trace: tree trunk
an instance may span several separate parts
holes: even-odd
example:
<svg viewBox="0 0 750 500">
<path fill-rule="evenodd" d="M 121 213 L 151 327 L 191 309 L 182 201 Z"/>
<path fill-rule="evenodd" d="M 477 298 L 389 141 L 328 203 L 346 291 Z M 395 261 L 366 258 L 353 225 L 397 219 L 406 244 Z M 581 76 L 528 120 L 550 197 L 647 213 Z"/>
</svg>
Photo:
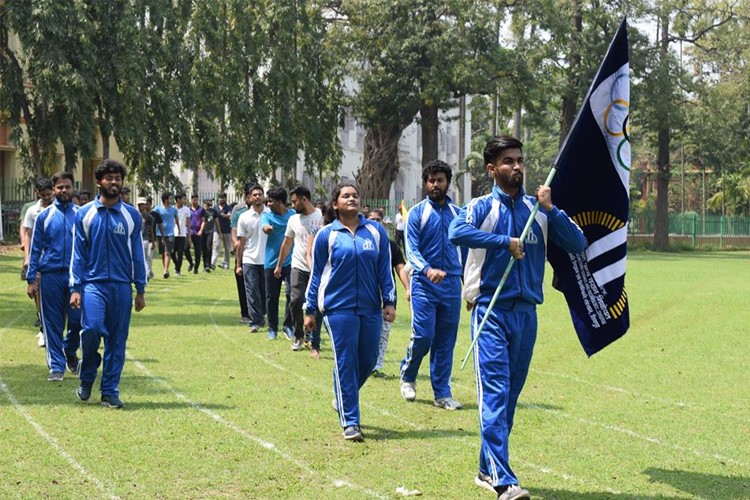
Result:
<svg viewBox="0 0 750 500">
<path fill-rule="evenodd" d="M 438 159 L 438 130 L 439 126 L 438 109 L 437 104 L 428 104 L 423 101 L 420 106 L 420 120 L 422 139 L 422 165 L 423 167 L 433 160 Z"/>
<path fill-rule="evenodd" d="M 656 206 L 654 230 L 654 250 L 665 250 L 669 249 L 668 218 L 668 201 L 669 183 L 671 176 L 670 153 L 670 121 L 669 117 L 670 107 L 662 104 L 659 108 L 663 114 L 658 121 L 658 142 L 656 188 Z M 669 47 L 669 22 L 668 15 L 664 9 L 660 15 L 660 40 L 659 45 L 660 77 L 663 83 L 669 81 L 668 51 Z M 664 99 L 669 99 L 669 95 L 665 92 Z"/>
<path fill-rule="evenodd" d="M 102 127 L 100 123 L 100 133 L 102 144 L 102 156 L 106 161 L 110 156 L 110 134 L 106 127 Z"/>
<path fill-rule="evenodd" d="M 64 171 L 72 173 L 76 169 L 77 163 L 78 152 L 77 148 L 73 145 L 64 145 L 64 156 L 65 160 Z"/>
<path fill-rule="evenodd" d="M 400 167 L 398 153 L 398 145 L 403 129 L 398 126 L 381 125 L 375 128 L 368 129 L 364 139 L 364 155 L 363 162 L 356 176 L 360 189 L 361 198 L 382 200 L 389 198 L 390 188 L 397 176 Z"/>
<path fill-rule="evenodd" d="M 562 99 L 562 106 L 560 122 L 560 132 L 559 143 L 562 144 L 574 122 L 577 111 L 577 98 L 578 100 L 581 60 L 579 46 L 582 29 L 582 16 L 578 0 L 573 0 L 573 9 L 572 28 L 570 47 L 568 59 L 568 65 L 569 85 L 565 94 Z"/>
</svg>

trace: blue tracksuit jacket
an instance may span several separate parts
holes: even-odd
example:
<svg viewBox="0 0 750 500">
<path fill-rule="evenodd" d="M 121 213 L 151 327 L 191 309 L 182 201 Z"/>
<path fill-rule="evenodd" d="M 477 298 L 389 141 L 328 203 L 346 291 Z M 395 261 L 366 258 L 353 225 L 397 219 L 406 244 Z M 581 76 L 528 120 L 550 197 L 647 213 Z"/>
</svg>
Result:
<svg viewBox="0 0 750 500">
<path fill-rule="evenodd" d="M 27 281 L 30 285 L 35 281 L 37 272 L 46 273 L 57 271 L 68 271 L 70 267 L 71 257 L 73 246 L 73 228 L 78 207 L 72 202 L 62 203 L 55 199 L 52 204 L 41 212 L 37 217 L 32 234 L 29 265 L 27 275 Z"/>
<path fill-rule="evenodd" d="M 449 229 L 450 242 L 470 248 L 464 271 L 464 299 L 471 303 L 477 302 L 488 304 L 506 268 L 511 255 L 508 249 L 511 237 L 519 237 L 536 201 L 534 197 L 525 195 L 523 191 L 513 200 L 496 185 L 491 194 L 473 200 L 461 210 Z M 548 212 L 540 207 L 524 244 L 525 257 L 515 264 L 498 298 L 495 307 L 511 310 L 521 307 L 532 308 L 543 302 L 543 283 L 546 255 L 546 243 L 548 238 L 573 253 L 585 250 L 586 242 L 582 231 L 564 212 L 554 207 Z"/>
<path fill-rule="evenodd" d="M 356 314 L 366 314 L 379 313 L 385 305 L 396 305 L 396 290 L 390 268 L 390 246 L 387 232 L 381 225 L 368 220 L 361 216 L 354 238 L 343 225 L 337 220 L 319 230 L 313 242 L 313 263 L 310 281 L 307 288 L 305 310 L 309 315 L 318 310 L 325 314 L 333 312 L 346 312 Z"/>
<path fill-rule="evenodd" d="M 104 207 L 97 198 L 80 208 L 77 214 L 75 229 L 75 246 L 71 266 L 70 287 L 72 292 L 80 292 L 82 283 L 102 282 L 135 283 L 136 293 L 143 293 L 147 282 L 145 262 L 141 239 L 142 218 L 137 209 L 120 201 L 110 208 Z"/>
<path fill-rule="evenodd" d="M 405 234 L 406 256 L 414 270 L 415 274 L 424 274 L 432 267 L 445 271 L 448 275 L 461 277 L 462 272 L 462 264 L 463 260 L 460 249 L 448 240 L 447 231 L 450 224 L 459 212 L 459 207 L 453 204 L 449 197 L 443 205 L 436 204 L 427 197 L 409 210 Z"/>
</svg>

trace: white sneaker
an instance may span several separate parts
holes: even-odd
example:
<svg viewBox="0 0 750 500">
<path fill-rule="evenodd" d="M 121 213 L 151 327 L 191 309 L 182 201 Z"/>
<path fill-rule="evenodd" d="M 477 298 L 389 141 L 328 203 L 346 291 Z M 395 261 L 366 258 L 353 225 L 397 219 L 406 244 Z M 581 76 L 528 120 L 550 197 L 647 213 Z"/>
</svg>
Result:
<svg viewBox="0 0 750 500">
<path fill-rule="evenodd" d="M 402 380 L 400 388 L 401 389 L 401 393 L 404 399 L 408 401 L 414 401 L 416 398 L 416 382 L 406 382 Z"/>
<path fill-rule="evenodd" d="M 40 347 L 45 347 L 46 343 L 44 333 L 41 331 L 40 330 L 38 334 L 38 338 L 37 345 Z"/>
<path fill-rule="evenodd" d="M 526 490 L 521 488 L 517 485 L 509 485 L 507 489 L 498 496 L 498 500 L 527 500 L 531 498 L 530 493 Z"/>
</svg>

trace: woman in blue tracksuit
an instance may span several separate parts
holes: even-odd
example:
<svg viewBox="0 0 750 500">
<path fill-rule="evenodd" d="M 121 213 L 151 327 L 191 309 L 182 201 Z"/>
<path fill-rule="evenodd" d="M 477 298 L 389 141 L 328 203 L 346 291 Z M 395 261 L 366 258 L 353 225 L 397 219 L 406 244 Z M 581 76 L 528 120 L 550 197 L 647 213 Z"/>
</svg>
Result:
<svg viewBox="0 0 750 500">
<path fill-rule="evenodd" d="M 338 413 L 345 440 L 362 441 L 364 437 L 360 428 L 359 391 L 371 373 L 377 360 L 382 320 L 392 322 L 395 318 L 396 288 L 390 270 L 390 246 L 387 232 L 382 226 L 360 215 L 359 190 L 353 183 L 341 183 L 333 190 L 331 206 L 337 215 L 333 222 L 319 230 L 314 240 L 311 275 L 306 294 L 305 311 L 305 330 L 314 330 L 316 309 L 323 313 L 323 322 L 331 338 L 334 361 L 334 407 Z"/>
<path fill-rule="evenodd" d="M 478 476 L 475 481 L 478 486 L 496 490 L 501 500 L 514 500 L 530 498 L 529 492 L 518 486 L 518 481 L 509 464 L 508 441 L 517 402 L 527 376 L 537 333 L 536 306 L 543 301 L 543 280 L 548 239 L 572 254 L 585 250 L 586 242 L 582 231 L 567 215 L 552 204 L 550 187 L 540 186 L 536 198 L 526 195 L 523 189 L 523 169 L 522 143 L 513 137 L 501 136 L 491 139 L 483 153 L 488 172 L 496 182 L 491 194 L 472 200 L 453 221 L 449 229 L 450 242 L 470 248 L 464 271 L 464 298 L 472 307 L 471 330 L 473 338 L 511 257 L 517 259 L 478 339 L 474 352 L 480 414 L 481 445 Z M 524 242 L 519 238 L 537 200 L 541 204 Z"/>
</svg>

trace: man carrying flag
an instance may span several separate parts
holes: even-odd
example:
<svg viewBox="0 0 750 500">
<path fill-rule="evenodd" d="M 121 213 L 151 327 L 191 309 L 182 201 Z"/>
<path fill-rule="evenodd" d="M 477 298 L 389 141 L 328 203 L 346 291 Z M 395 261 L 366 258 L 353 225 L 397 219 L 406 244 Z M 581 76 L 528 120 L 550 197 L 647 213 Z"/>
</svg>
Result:
<svg viewBox="0 0 750 500">
<path fill-rule="evenodd" d="M 524 166 L 521 142 L 509 135 L 492 138 L 484 150 L 484 161 L 495 184 L 491 194 L 472 200 L 451 223 L 449 233 L 450 243 L 470 248 L 464 272 L 463 298 L 472 306 L 471 332 L 473 337 L 478 334 L 477 327 L 490 309 L 483 333 L 474 345 L 474 356 L 480 414 L 481 446 L 479 460 L 479 471 L 475 481 L 478 486 L 496 491 L 500 500 L 530 499 L 529 491 L 519 487 L 517 478 L 509 465 L 508 442 L 517 402 L 527 376 L 537 332 L 536 306 L 542 303 L 546 250 L 548 238 L 571 253 L 581 253 L 587 244 L 582 231 L 565 213 L 553 205 L 549 186 L 539 186 L 536 197 L 526 195 L 523 189 Z M 511 258 L 519 261 L 493 304 L 493 294 L 503 278 L 503 272 Z M 537 201 L 540 206 L 524 242 L 520 237 Z"/>
<path fill-rule="evenodd" d="M 544 269 L 544 249 L 549 238 L 548 257 L 555 271 L 554 286 L 564 292 L 578 336 L 587 354 L 591 355 L 623 335 L 628 327 L 628 305 L 624 285 L 630 154 L 628 133 L 629 69 L 626 24 L 623 20 L 598 71 L 544 186 L 537 190 L 537 204 L 532 207 L 533 198 L 523 195 L 521 143 L 512 138 L 494 138 L 487 146 L 484 155 L 488 170 L 495 180 L 493 194 L 472 201 L 453 222 L 448 235 L 452 242 L 473 248 L 466 263 L 464 296 L 473 306 L 472 326 L 473 348 L 479 396 L 482 443 L 479 473 L 474 483 L 483 487 L 494 486 L 500 500 L 530 498 L 528 491 L 521 489 L 508 463 L 508 436 L 512 427 L 514 410 L 526 377 L 536 335 L 535 305 L 542 302 L 541 287 Z M 555 191 L 558 208 L 552 205 L 550 183 Z M 506 265 L 501 279 L 494 264 Z M 514 273 L 510 273 L 514 260 L 519 260 Z M 525 225 L 517 238 L 524 217 L 527 213 Z M 558 168 L 562 173 L 552 184 Z M 491 300 L 487 296 L 496 282 Z"/>
</svg>

